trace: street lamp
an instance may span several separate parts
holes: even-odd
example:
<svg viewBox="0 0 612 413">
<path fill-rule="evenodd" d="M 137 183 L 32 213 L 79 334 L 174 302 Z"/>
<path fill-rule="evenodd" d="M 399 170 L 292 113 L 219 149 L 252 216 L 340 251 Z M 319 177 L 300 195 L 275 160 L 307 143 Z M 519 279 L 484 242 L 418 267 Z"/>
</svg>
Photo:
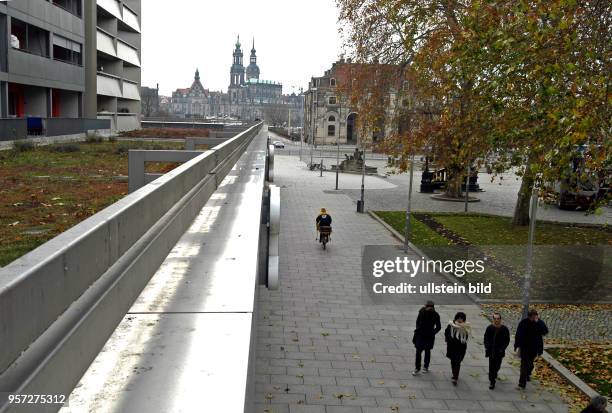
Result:
<svg viewBox="0 0 612 413">
<path fill-rule="evenodd" d="M 405 234 L 404 247 L 404 251 L 407 253 L 409 249 L 409 244 L 411 237 L 411 220 L 410 222 L 411 214 L 411 200 L 413 185 L 414 158 L 414 154 L 411 154 L 411 158 L 409 180 L 409 184 L 408 201 L 406 213 Z"/>
<path fill-rule="evenodd" d="M 362 156 L 362 171 L 361 192 L 361 198 L 358 205 L 358 212 L 363 213 L 365 210 L 364 205 L 365 199 L 364 201 L 365 181 L 366 149 L 365 143 L 365 139 L 363 139 L 362 142 L 363 153 Z"/>
<path fill-rule="evenodd" d="M 339 175 L 340 155 L 339 140 L 341 132 L 342 117 L 340 98 L 339 100 L 338 124 L 337 139 L 337 158 L 336 169 L 335 186 L 335 190 L 339 190 Z"/>
<path fill-rule="evenodd" d="M 535 231 L 538 200 L 538 192 L 535 183 L 532 188 L 530 211 L 529 235 L 528 238 L 527 263 L 523 289 L 523 300 L 522 319 L 526 318 L 528 314 L 530 299 L 531 280 L 533 268 L 533 253 L 535 238 Z"/>
</svg>

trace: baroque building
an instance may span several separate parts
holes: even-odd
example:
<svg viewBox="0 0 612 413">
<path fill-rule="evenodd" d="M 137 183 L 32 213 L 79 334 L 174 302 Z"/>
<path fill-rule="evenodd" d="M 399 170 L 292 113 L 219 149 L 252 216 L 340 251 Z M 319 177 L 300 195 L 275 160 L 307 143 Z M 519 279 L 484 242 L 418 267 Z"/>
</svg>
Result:
<svg viewBox="0 0 612 413">
<path fill-rule="evenodd" d="M 349 60 L 342 59 L 332 64 L 331 68 L 325 71 L 323 76 L 313 77 L 309 83 L 309 89 L 305 92 L 304 105 L 304 138 L 306 142 L 326 145 L 339 143 L 339 144 L 363 146 L 371 144 L 381 140 L 388 134 L 392 132 L 391 118 L 393 117 L 396 92 L 389 90 L 390 104 L 385 110 L 386 116 L 385 124 L 380 126 L 380 131 L 364 133 L 361 137 L 358 126 L 358 113 L 350 104 L 348 96 L 340 96 L 339 88 L 343 87 L 346 91 L 351 89 L 346 87 L 351 83 L 355 72 L 366 70 L 377 70 L 375 65 L 365 65 L 353 63 Z"/>
<path fill-rule="evenodd" d="M 260 79 L 260 69 L 257 63 L 257 55 L 254 38 L 249 58 L 249 65 L 245 68 L 242 46 L 238 36 L 232 55 L 232 64 L 230 68 L 230 80 L 227 93 L 210 91 L 201 84 L 199 71 L 197 70 L 191 87 L 183 89 L 178 89 L 172 94 L 171 113 L 183 117 L 223 117 L 228 116 L 249 121 L 257 119 L 268 119 L 275 118 L 274 123 L 278 123 L 278 119 L 283 117 L 287 120 L 292 112 L 292 124 L 300 124 L 302 100 L 302 95 L 282 95 L 282 84 L 278 82 Z"/>
</svg>

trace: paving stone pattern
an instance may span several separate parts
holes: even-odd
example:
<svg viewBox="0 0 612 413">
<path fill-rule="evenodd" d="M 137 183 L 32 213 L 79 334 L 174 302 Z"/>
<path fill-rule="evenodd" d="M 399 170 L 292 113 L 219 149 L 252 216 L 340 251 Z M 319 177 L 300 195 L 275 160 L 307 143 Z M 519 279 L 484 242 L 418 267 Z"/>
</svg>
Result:
<svg viewBox="0 0 612 413">
<path fill-rule="evenodd" d="M 567 308 L 548 308 L 540 311 L 541 318 L 547 323 L 550 331 L 547 337 L 549 339 L 570 340 L 583 340 L 599 342 L 612 342 L 612 310 L 602 308 L 591 309 L 571 306 Z M 509 328 L 515 330 L 521 316 L 521 311 L 518 309 L 503 307 L 497 307 L 496 309 L 502 316 Z"/>
<path fill-rule="evenodd" d="M 458 311 L 466 312 L 475 334 L 468 347 L 458 386 L 454 387 L 450 380 L 450 363 L 445 357 L 444 338 L 439 334 L 432 356 L 431 372 L 417 377 L 411 375 L 414 365 L 414 348 L 411 342 L 418 306 L 368 306 L 361 303 L 361 248 L 365 245 L 385 245 L 397 243 L 384 228 L 366 214 L 358 214 L 353 201 L 345 195 L 329 193 L 330 186 L 321 184 L 316 172 L 308 171 L 294 156 L 276 157 L 275 184 L 281 186 L 281 237 L 280 263 L 281 287 L 277 292 L 260 288 L 258 308 L 256 379 L 256 413 L 372 413 L 405 412 L 425 413 L 496 412 L 567 412 L 567 408 L 557 395 L 543 389 L 533 381 L 525 392 L 517 392 L 518 369 L 505 361 L 500 372 L 501 381 L 493 392 L 488 389 L 487 364 L 481 338 L 488 323 L 476 305 L 436 306 L 444 325 Z M 332 241 L 325 252 L 315 240 L 314 218 L 321 206 L 327 207 L 334 219 Z"/>
</svg>

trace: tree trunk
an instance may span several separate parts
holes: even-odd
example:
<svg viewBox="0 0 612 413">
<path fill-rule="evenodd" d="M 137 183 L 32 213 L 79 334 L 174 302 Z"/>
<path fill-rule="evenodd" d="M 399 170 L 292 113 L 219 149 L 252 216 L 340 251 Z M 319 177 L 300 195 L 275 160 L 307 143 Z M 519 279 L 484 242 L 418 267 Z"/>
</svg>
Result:
<svg viewBox="0 0 612 413">
<path fill-rule="evenodd" d="M 523 176 L 515 207 L 512 223 L 515 226 L 528 226 L 530 221 L 529 216 L 529 212 L 530 200 L 534 183 L 533 176 L 529 170 L 529 166 L 528 166 Z"/>
<path fill-rule="evenodd" d="M 462 181 L 462 176 L 460 171 L 449 168 L 449 173 L 444 195 L 448 197 L 455 198 L 462 198 L 463 194 L 461 189 Z"/>
</svg>

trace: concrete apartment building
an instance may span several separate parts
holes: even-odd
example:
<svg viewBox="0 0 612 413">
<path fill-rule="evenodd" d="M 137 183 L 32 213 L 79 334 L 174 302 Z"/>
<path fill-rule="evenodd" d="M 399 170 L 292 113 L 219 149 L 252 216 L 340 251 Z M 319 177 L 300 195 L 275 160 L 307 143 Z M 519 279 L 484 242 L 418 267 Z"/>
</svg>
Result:
<svg viewBox="0 0 612 413">
<path fill-rule="evenodd" d="M 0 2 L 0 140 L 20 139 L 30 134 L 52 136 L 79 134 L 91 129 L 109 129 L 117 130 L 138 128 L 140 124 L 140 0 L 100 0 L 96 2 L 85 0 L 14 0 Z M 99 119 L 110 119 L 110 123 Z"/>
<path fill-rule="evenodd" d="M 85 112 L 87 117 L 97 117 L 101 119 L 110 119 L 112 130 L 128 130 L 140 128 L 141 104 L 140 90 L 141 78 L 141 0 L 98 0 L 95 2 L 86 0 L 84 7 L 85 16 L 86 50 L 96 51 L 86 55 L 86 87 Z M 95 94 L 88 91 L 96 90 Z"/>
</svg>

